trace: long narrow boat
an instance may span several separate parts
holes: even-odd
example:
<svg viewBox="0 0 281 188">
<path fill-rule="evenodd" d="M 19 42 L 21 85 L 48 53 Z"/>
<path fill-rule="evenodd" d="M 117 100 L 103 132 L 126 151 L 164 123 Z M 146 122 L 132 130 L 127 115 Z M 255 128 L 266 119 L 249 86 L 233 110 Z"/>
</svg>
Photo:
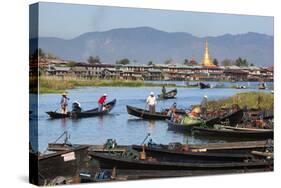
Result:
<svg viewBox="0 0 281 188">
<path fill-rule="evenodd" d="M 206 84 L 201 82 L 199 84 L 200 89 L 203 89 L 210 88 L 210 84 Z"/>
<path fill-rule="evenodd" d="M 219 117 L 215 117 L 204 121 L 204 120 L 201 121 L 196 123 L 190 124 L 181 124 L 173 122 L 170 120 L 166 120 L 168 124 L 168 129 L 171 130 L 181 132 L 192 132 L 190 131 L 194 128 L 192 127 L 198 127 L 204 124 L 204 125 L 209 126 L 213 126 L 213 125 L 218 123 L 220 122 L 220 118 Z"/>
<path fill-rule="evenodd" d="M 112 169 L 115 167 L 118 169 L 127 169 L 150 170 L 220 170 L 239 169 L 266 168 L 270 168 L 273 164 L 272 160 L 267 161 L 263 160 L 260 160 L 248 162 L 218 162 L 214 163 L 198 162 L 179 162 L 161 161 L 153 159 L 143 160 L 127 158 L 122 157 L 122 156 L 110 153 L 103 153 L 89 152 L 89 154 L 94 161 L 98 161 L 100 168 L 108 169 Z"/>
<path fill-rule="evenodd" d="M 158 95 L 158 98 L 163 99 L 170 99 L 175 98 L 175 97 L 177 94 L 177 89 L 173 89 L 175 90 L 172 90 L 168 92 L 167 92 L 164 94 L 162 94 Z"/>
<path fill-rule="evenodd" d="M 97 108 L 80 112 L 69 112 L 66 114 L 64 114 L 56 112 L 51 111 L 47 112 L 46 113 L 52 118 L 82 118 L 89 117 L 100 116 L 108 114 L 114 107 L 116 103 L 116 99 L 114 99 L 114 100 L 107 103 L 104 105 L 108 106 L 108 109 L 101 111 Z"/>
<path fill-rule="evenodd" d="M 194 133 L 200 135 L 217 136 L 222 137 L 226 137 L 231 138 L 229 137 L 236 138 L 243 138 L 248 139 L 246 138 L 257 139 L 266 139 L 273 138 L 273 130 L 262 131 L 248 130 L 242 130 L 224 129 L 217 129 L 211 128 L 213 129 L 208 128 L 198 127 L 194 127 L 192 130 L 192 132 L 196 132 Z"/>
<path fill-rule="evenodd" d="M 251 153 L 245 152 L 234 152 L 236 151 L 230 152 L 210 152 L 207 150 L 203 152 L 191 151 L 193 150 L 183 151 L 175 149 L 170 149 L 167 147 L 161 146 L 163 147 L 156 146 L 150 145 L 152 146 L 145 147 L 145 153 L 149 156 L 158 159 L 163 160 L 167 160 L 167 158 L 172 159 L 176 162 L 176 161 L 180 161 L 188 159 L 191 161 L 218 161 L 216 162 L 223 161 L 241 161 L 241 162 L 245 160 L 251 159 L 254 157 Z M 141 151 L 143 150 L 143 146 L 137 145 L 132 145 L 133 150 Z"/>
<path fill-rule="evenodd" d="M 166 115 L 168 114 L 164 112 L 159 112 L 151 113 L 147 110 L 127 105 L 127 110 L 128 114 L 141 118 L 151 120 L 161 120 L 170 119 L 170 117 Z"/>
</svg>

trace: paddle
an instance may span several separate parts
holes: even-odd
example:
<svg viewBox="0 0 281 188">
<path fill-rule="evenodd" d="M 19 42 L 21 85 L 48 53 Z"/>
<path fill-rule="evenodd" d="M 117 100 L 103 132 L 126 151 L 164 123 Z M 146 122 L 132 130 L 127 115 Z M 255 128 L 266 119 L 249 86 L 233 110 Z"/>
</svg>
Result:
<svg viewBox="0 0 281 188">
<path fill-rule="evenodd" d="M 143 111 L 141 115 L 142 118 L 143 116 L 147 106 L 147 103 L 146 103 Z"/>
</svg>

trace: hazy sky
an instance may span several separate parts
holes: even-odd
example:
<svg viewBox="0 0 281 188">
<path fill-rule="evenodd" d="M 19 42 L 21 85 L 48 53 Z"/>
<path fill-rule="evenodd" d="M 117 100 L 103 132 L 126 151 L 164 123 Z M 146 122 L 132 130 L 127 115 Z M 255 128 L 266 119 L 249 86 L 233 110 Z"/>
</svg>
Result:
<svg viewBox="0 0 281 188">
<path fill-rule="evenodd" d="M 225 14 L 201 13 L 182 11 L 171 11 L 146 9 L 107 7 L 103 6 L 83 5 L 64 4 L 50 3 L 40 3 L 39 14 L 39 36 L 43 37 L 49 36 L 67 39 L 73 38 L 86 32 L 97 31 L 104 31 L 116 28 L 127 28 L 143 26 L 153 27 L 153 28 L 169 32 L 186 32 L 201 37 L 222 35 L 227 33 L 232 34 L 252 32 L 265 33 L 263 34 L 273 35 L 273 17 L 257 16 L 246 16 Z"/>
</svg>

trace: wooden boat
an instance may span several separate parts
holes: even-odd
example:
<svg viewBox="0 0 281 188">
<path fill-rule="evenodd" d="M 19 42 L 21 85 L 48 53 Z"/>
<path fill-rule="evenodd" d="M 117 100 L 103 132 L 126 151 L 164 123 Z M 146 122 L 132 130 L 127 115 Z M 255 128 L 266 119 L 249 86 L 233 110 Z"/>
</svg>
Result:
<svg viewBox="0 0 281 188">
<path fill-rule="evenodd" d="M 273 138 L 273 130 L 262 131 L 250 130 L 224 129 L 219 129 L 198 127 L 194 127 L 192 130 L 192 132 L 193 132 L 200 135 L 216 136 L 223 137 L 241 138 L 261 139 L 266 139 Z"/>
<path fill-rule="evenodd" d="M 220 118 L 220 122 L 221 121 L 223 122 L 228 121 L 230 126 L 233 126 L 241 122 L 242 120 L 243 115 L 244 111 L 241 109 L 238 110 L 230 113 L 229 113 Z"/>
<path fill-rule="evenodd" d="M 50 154 L 43 155 L 39 155 L 35 153 L 30 152 L 30 163 L 35 173 L 34 175 L 33 173 L 31 178 L 33 182 L 37 182 L 40 185 L 44 185 L 45 181 L 49 181 L 59 176 L 66 177 L 70 177 L 77 176 L 79 175 L 79 171 L 86 167 L 86 163 L 88 162 L 88 147 L 86 146 L 79 146 L 75 148 L 73 146 L 70 150 L 57 152 Z"/>
<path fill-rule="evenodd" d="M 247 89 L 247 87 L 243 85 L 238 85 L 237 84 L 236 89 Z"/>
<path fill-rule="evenodd" d="M 266 89 L 266 85 L 263 81 L 259 86 L 258 90 L 259 89 L 262 90 Z"/>
<path fill-rule="evenodd" d="M 167 92 L 164 94 L 162 94 L 158 95 L 158 98 L 163 99 L 170 99 L 175 98 L 175 97 L 177 94 L 177 89 L 173 89 L 175 90 L 172 90 L 168 92 Z"/>
<path fill-rule="evenodd" d="M 206 84 L 201 82 L 199 84 L 200 89 L 203 89 L 210 88 L 210 84 Z"/>
<path fill-rule="evenodd" d="M 264 150 L 265 148 L 272 147 L 273 145 L 273 141 L 271 140 L 259 140 L 258 141 L 254 141 L 232 142 L 219 143 L 197 144 L 189 144 L 187 145 L 189 149 L 190 150 L 196 152 L 209 151 L 219 152 L 234 151 L 242 151 L 247 150 L 248 151 L 257 150 Z M 124 152 L 129 148 L 132 146 L 128 145 L 118 145 L 114 148 L 108 149 L 105 148 L 104 145 L 73 144 L 59 143 L 49 143 L 48 146 L 48 151 L 68 151 L 72 149 L 72 147 L 76 148 L 80 146 L 85 146 L 89 147 L 89 151 L 100 152 Z M 170 145 L 173 145 L 173 148 L 179 148 L 179 147 L 174 145 L 180 145 L 180 147 L 181 148 L 185 148 L 186 144 L 174 143 L 172 143 L 168 145 L 158 144 L 154 144 L 154 147 L 165 148 L 169 148 Z"/>
<path fill-rule="evenodd" d="M 127 110 L 128 114 L 141 118 L 151 120 L 162 120 L 169 119 L 171 118 L 167 116 L 167 113 L 163 112 L 159 112 L 151 113 L 147 110 L 127 105 Z"/>
<path fill-rule="evenodd" d="M 164 160 L 171 159 L 175 161 L 180 161 L 188 159 L 188 160 L 193 161 L 200 161 L 204 162 L 209 161 L 243 161 L 248 159 L 252 159 L 254 157 L 251 153 L 245 152 L 236 151 L 230 152 L 214 152 L 206 150 L 201 152 L 195 151 L 190 150 L 192 149 L 188 149 L 188 151 L 184 151 L 175 149 L 170 149 L 169 146 L 157 145 L 148 145 L 145 149 L 145 153 L 149 156 L 157 159 Z M 132 149 L 139 151 L 139 152 L 143 150 L 143 146 L 139 145 L 132 145 Z"/>
<path fill-rule="evenodd" d="M 112 169 L 115 167 L 118 169 L 127 169 L 150 170 L 221 170 L 240 169 L 263 168 L 270 168 L 273 164 L 272 160 L 267 161 L 263 160 L 260 160 L 248 162 L 217 162 L 213 163 L 199 162 L 179 162 L 161 161 L 156 159 L 150 158 L 146 160 L 134 159 L 122 157 L 122 156 L 110 153 L 103 153 L 89 152 L 89 154 L 94 161 L 98 161 L 100 168 L 105 169 Z"/>
<path fill-rule="evenodd" d="M 108 114 L 114 107 L 116 103 L 116 99 L 114 99 L 114 100 L 105 104 L 107 107 L 108 105 L 108 109 L 107 109 L 103 111 L 99 111 L 99 109 L 97 108 L 80 112 L 68 112 L 67 114 L 63 114 L 58 112 L 52 112 L 54 111 L 45 112 L 52 118 L 84 118 L 89 117 L 100 116 Z"/>
<path fill-rule="evenodd" d="M 169 120 L 166 120 L 168 124 L 168 129 L 171 130 L 181 132 L 191 132 L 192 128 L 194 127 L 198 127 L 204 124 L 204 125 L 209 126 L 213 126 L 215 124 L 220 122 L 220 118 L 219 117 L 215 117 L 204 121 L 203 119 L 201 122 L 200 122 L 192 124 L 181 124 L 173 122 Z"/>
</svg>

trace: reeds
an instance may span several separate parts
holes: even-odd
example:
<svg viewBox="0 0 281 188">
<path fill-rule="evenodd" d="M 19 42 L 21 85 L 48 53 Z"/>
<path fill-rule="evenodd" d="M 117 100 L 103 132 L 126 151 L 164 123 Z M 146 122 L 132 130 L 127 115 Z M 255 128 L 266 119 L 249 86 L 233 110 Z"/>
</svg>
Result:
<svg viewBox="0 0 281 188">
<path fill-rule="evenodd" d="M 242 93 L 239 93 L 231 97 L 226 98 L 217 100 L 209 101 L 208 104 L 208 108 L 209 110 L 213 110 L 218 109 L 222 107 L 231 107 L 232 104 L 237 104 L 241 107 L 247 106 L 248 108 L 252 108 L 259 109 L 257 108 L 264 109 L 273 109 L 274 105 L 274 98 L 273 94 L 269 93 L 259 92 L 246 92 Z"/>
<path fill-rule="evenodd" d="M 68 77 L 48 76 L 41 76 L 39 79 L 39 92 L 42 93 L 57 93 L 62 92 L 68 89 L 72 89 L 78 87 L 88 86 L 99 87 L 161 87 L 164 85 L 167 87 L 176 87 L 176 85 L 174 84 L 166 84 L 148 83 L 141 80 L 130 80 L 112 79 L 108 80 L 102 79 L 93 78 L 91 79 L 72 77 Z"/>
</svg>

